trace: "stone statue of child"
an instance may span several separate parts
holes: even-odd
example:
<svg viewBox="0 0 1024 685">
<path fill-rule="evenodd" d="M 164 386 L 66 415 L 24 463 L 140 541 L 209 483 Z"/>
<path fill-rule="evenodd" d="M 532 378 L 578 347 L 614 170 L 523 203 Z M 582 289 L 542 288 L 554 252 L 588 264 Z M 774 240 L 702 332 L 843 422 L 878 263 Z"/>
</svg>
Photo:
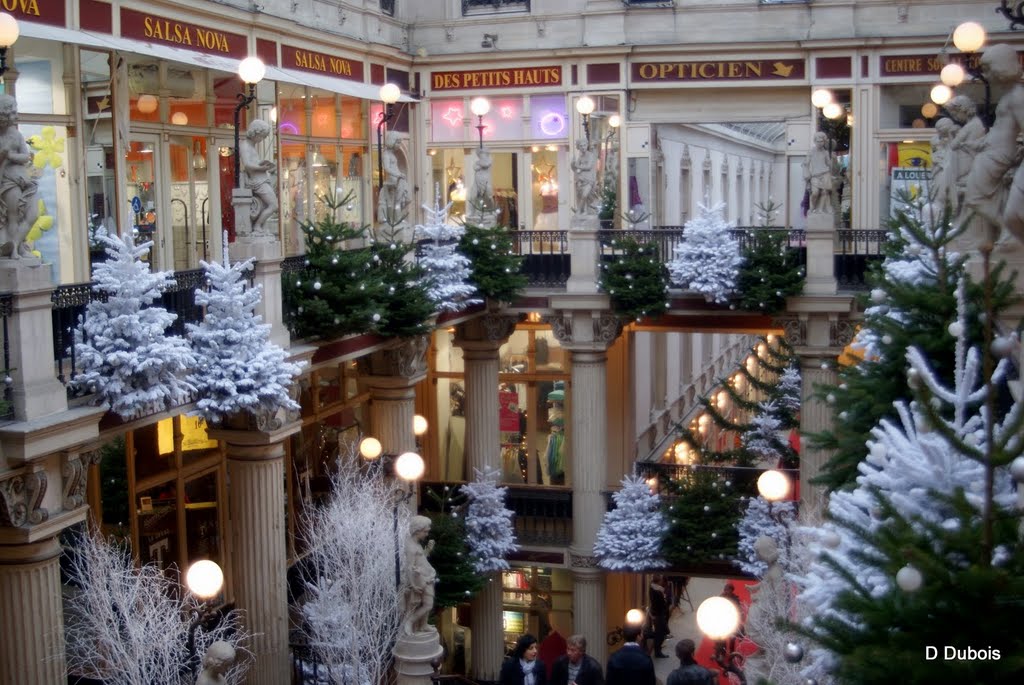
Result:
<svg viewBox="0 0 1024 685">
<path fill-rule="evenodd" d="M 270 134 L 270 127 L 268 123 L 256 118 L 249 124 L 244 137 L 239 143 L 239 158 L 244 186 L 252 191 L 253 195 L 259 202 L 259 208 L 254 207 L 251 216 L 251 228 L 254 235 L 267 235 L 266 222 L 277 210 L 279 205 L 274 177 L 275 163 L 271 160 L 261 158 L 256 146 Z"/>
<path fill-rule="evenodd" d="M 404 207 L 410 200 L 409 185 L 406 174 L 399 161 L 397 153 L 401 146 L 401 140 L 396 131 L 388 131 L 385 137 L 381 160 L 384 173 L 384 177 L 378 200 L 378 221 L 382 223 L 397 221 L 403 217 Z"/>
<path fill-rule="evenodd" d="M 833 209 L 832 198 L 833 184 L 833 168 L 831 152 L 827 148 L 828 138 L 826 133 L 819 131 L 813 136 L 814 146 L 803 163 L 804 175 L 809 189 L 809 213 L 832 213 Z"/>
<path fill-rule="evenodd" d="M 196 685 L 226 685 L 227 681 L 225 675 L 234 663 L 236 656 L 236 651 L 230 644 L 222 640 L 218 640 L 209 645 L 202 661 L 203 667 L 196 680 Z"/>
<path fill-rule="evenodd" d="M 0 97 L 0 255 L 14 259 L 32 255 L 30 247 L 25 240 L 38 215 L 38 206 L 36 200 L 38 183 L 30 177 L 29 170 L 33 155 L 17 126 L 17 101 L 11 96 L 3 93 Z"/>
<path fill-rule="evenodd" d="M 423 545 L 430 531 L 431 522 L 428 517 L 416 515 L 411 518 L 409 526 L 409 536 L 405 545 L 405 556 L 403 568 L 403 630 L 406 635 L 424 631 L 429 628 L 428 619 L 434 605 L 435 585 L 437 575 L 427 558 L 434 546 L 434 542 L 430 541 Z"/>
</svg>

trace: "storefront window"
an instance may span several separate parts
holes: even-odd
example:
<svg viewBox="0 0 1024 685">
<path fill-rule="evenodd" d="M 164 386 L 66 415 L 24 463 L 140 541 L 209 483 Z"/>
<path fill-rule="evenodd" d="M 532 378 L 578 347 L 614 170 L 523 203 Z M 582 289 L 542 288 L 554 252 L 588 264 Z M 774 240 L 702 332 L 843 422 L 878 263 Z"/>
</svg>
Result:
<svg viewBox="0 0 1024 685">
<path fill-rule="evenodd" d="M 207 93 L 206 72 L 202 70 L 169 69 L 168 78 L 172 86 L 169 97 L 169 123 L 178 126 L 204 126 L 208 125 L 207 106 Z"/>
<path fill-rule="evenodd" d="M 316 93 L 311 95 L 312 107 L 311 119 L 312 123 L 311 134 L 316 137 L 337 137 L 338 125 L 336 107 L 336 95 L 331 93 Z"/>
<path fill-rule="evenodd" d="M 309 132 L 306 123 L 306 90 L 304 86 L 281 83 L 278 87 L 278 110 L 277 115 L 278 129 L 281 135 L 305 135 Z"/>
<path fill-rule="evenodd" d="M 568 121 L 566 111 L 566 103 L 564 95 L 535 95 L 530 98 L 531 112 L 531 127 L 532 137 L 536 139 L 566 139 L 568 135 Z"/>
<path fill-rule="evenodd" d="M 64 74 L 62 44 L 54 41 L 35 40 L 23 37 L 18 41 L 16 51 L 17 79 L 15 89 L 20 114 L 67 114 L 68 110 L 64 90 L 63 78 Z"/>
<path fill-rule="evenodd" d="M 565 164 L 565 153 L 560 151 L 558 146 L 551 145 L 546 147 L 534 146 L 531 168 L 532 180 L 531 185 L 533 213 L 533 230 L 555 230 L 559 229 L 558 216 L 559 194 L 561 188 L 558 171 L 560 166 Z M 571 190 L 571 182 L 567 181 L 566 192 Z"/>
<path fill-rule="evenodd" d="M 431 140 L 436 143 L 455 142 L 463 142 L 465 128 L 463 119 L 470 114 L 466 110 L 462 99 L 455 100 L 432 100 L 431 105 Z"/>
<path fill-rule="evenodd" d="M 567 356 L 549 329 L 540 325 L 522 324 L 499 350 L 498 418 L 502 481 L 511 484 L 544 485 L 569 485 L 568 452 L 569 398 L 567 393 L 568 369 Z M 440 459 L 440 472 L 446 481 L 466 480 L 464 446 L 466 416 L 465 387 L 461 349 L 454 344 L 454 330 L 436 332 L 434 336 L 434 377 L 437 424 L 436 446 Z"/>
</svg>

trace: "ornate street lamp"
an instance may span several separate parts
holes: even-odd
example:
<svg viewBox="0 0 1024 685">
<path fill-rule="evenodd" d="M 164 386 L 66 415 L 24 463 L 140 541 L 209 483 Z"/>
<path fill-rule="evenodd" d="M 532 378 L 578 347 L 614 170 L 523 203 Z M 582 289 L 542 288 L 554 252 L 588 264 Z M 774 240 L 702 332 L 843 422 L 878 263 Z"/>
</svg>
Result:
<svg viewBox="0 0 1024 685">
<path fill-rule="evenodd" d="M 241 111 L 247 107 L 256 99 L 255 88 L 257 83 L 262 80 L 266 72 L 266 68 L 263 62 L 257 56 L 245 57 L 239 64 L 238 73 L 241 79 L 247 86 L 247 90 L 237 94 L 238 102 L 234 111 L 234 188 L 240 188 L 240 176 L 241 168 L 239 152 L 240 136 L 240 119 Z"/>
<path fill-rule="evenodd" d="M 384 106 L 377 124 L 378 179 L 378 191 L 382 190 L 384 178 L 382 153 L 383 151 L 383 131 L 386 125 L 394 116 L 394 105 L 399 99 L 401 95 L 401 90 L 396 84 L 390 83 L 385 83 L 380 89 L 379 93 Z"/>
<path fill-rule="evenodd" d="M 20 34 L 20 30 L 17 19 L 13 16 L 7 13 L 0 13 L 0 77 L 2 77 L 7 69 L 7 51 L 17 40 Z"/>
</svg>

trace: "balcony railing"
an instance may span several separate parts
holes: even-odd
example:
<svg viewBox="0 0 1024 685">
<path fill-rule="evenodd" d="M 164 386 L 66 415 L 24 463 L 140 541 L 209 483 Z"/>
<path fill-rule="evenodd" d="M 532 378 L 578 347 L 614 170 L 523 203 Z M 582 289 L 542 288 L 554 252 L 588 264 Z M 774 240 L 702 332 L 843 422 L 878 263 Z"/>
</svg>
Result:
<svg viewBox="0 0 1024 685">
<path fill-rule="evenodd" d="M 524 230 L 510 232 L 513 242 L 513 247 L 519 255 L 523 256 L 522 272 L 528 276 L 528 284 L 532 287 L 560 287 L 566 284 L 571 271 L 568 244 L 568 232 L 563 230 Z"/>
</svg>

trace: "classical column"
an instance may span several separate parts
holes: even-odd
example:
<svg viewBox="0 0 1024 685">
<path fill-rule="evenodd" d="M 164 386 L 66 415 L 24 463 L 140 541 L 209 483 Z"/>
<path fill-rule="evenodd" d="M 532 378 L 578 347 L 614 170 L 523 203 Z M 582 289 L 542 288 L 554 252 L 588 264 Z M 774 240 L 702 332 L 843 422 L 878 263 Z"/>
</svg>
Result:
<svg viewBox="0 0 1024 685">
<path fill-rule="evenodd" d="M 831 405 L 814 396 L 816 386 L 837 384 L 836 355 L 808 355 L 800 354 L 802 394 L 800 416 L 800 433 L 804 436 L 831 428 L 833 421 L 833 413 Z M 811 483 L 819 474 L 823 465 L 831 456 L 831 451 L 812 447 L 809 439 L 802 439 L 800 458 L 800 504 L 802 512 L 817 511 L 823 504 L 823 487 Z"/>
<path fill-rule="evenodd" d="M 358 370 L 370 393 L 371 404 L 369 434 L 379 440 L 386 454 L 398 455 L 408 451 L 415 451 L 416 445 L 412 424 L 415 413 L 415 386 L 426 377 L 426 351 L 428 343 L 427 335 L 403 340 L 394 346 L 370 354 L 357 360 Z"/>
<path fill-rule="evenodd" d="M 487 314 L 462 324 L 456 330 L 455 344 L 463 349 L 466 396 L 465 408 L 466 414 L 466 480 L 474 479 L 473 469 L 482 470 L 486 467 L 500 471 L 499 452 L 500 441 L 498 388 L 499 360 L 498 350 L 513 332 L 517 317 Z M 500 574 L 490 575 L 489 581 L 472 601 L 472 677 L 479 681 L 496 681 L 504 653 L 502 610 L 502 589 Z"/>
<path fill-rule="evenodd" d="M 63 621 L 59 559 L 62 550 L 56 537 L 49 537 L 35 542 L 12 545 L 0 544 L 0 635 L 5 636 L 0 642 L 0 682 L 40 685 L 62 685 L 67 682 L 63 640 Z"/>
<path fill-rule="evenodd" d="M 574 632 L 602 636 L 606 631 L 605 588 L 604 575 L 597 567 L 593 549 L 606 507 L 603 491 L 607 481 L 607 433 L 596 427 L 606 427 L 607 397 L 606 377 L 607 349 L 621 331 L 622 323 L 618 318 L 602 311 L 566 311 L 550 320 L 554 334 L 562 346 L 571 352 L 571 432 L 569 437 L 571 470 L 573 487 L 573 541 L 569 548 L 574 584 Z M 602 664 L 606 657 L 606 646 L 602 639 L 591 639 L 588 652 Z"/>
<path fill-rule="evenodd" d="M 289 681 L 287 571 L 284 470 L 285 438 L 301 429 L 301 422 L 272 420 L 209 430 L 211 437 L 225 441 L 229 482 L 228 503 L 232 527 L 230 572 L 236 605 L 243 613 L 244 622 L 251 633 L 251 651 L 255 659 L 246 681 L 250 685 L 275 685 Z"/>
</svg>

